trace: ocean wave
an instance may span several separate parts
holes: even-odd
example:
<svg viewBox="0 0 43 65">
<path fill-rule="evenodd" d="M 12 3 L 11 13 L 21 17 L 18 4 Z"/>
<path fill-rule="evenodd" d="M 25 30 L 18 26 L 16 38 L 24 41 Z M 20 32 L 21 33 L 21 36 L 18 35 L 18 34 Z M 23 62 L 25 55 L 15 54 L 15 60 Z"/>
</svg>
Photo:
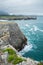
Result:
<svg viewBox="0 0 43 65">
<path fill-rule="evenodd" d="M 9 21 L 7 20 L 0 20 L 0 21 L 4 22 L 2 21 Z"/>
<path fill-rule="evenodd" d="M 32 44 L 28 44 L 30 45 L 26 45 L 23 50 L 22 49 L 19 53 L 23 55 L 27 52 L 32 50 L 33 47 Z"/>
<path fill-rule="evenodd" d="M 40 29 L 37 27 L 37 26 L 33 25 L 31 29 L 28 31 L 36 31 Z"/>
<path fill-rule="evenodd" d="M 43 30 L 39 30 L 42 32 L 43 32 Z"/>
<path fill-rule="evenodd" d="M 38 31 L 43 32 L 43 30 L 39 29 L 36 25 L 33 25 L 31 29 L 28 31 Z"/>
<path fill-rule="evenodd" d="M 29 27 L 29 25 L 27 24 L 24 26 Z"/>
</svg>

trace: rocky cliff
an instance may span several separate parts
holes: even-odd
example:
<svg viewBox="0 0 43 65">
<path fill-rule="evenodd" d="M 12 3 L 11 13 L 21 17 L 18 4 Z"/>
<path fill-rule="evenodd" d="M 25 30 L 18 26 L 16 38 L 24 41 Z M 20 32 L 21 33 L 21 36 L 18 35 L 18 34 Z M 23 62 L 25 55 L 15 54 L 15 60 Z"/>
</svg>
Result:
<svg viewBox="0 0 43 65">
<path fill-rule="evenodd" d="M 21 31 L 17 23 L 10 23 L 4 22 L 0 22 L 0 39 L 6 44 L 10 44 L 19 51 L 24 48 L 24 47 L 27 43 L 27 40 L 23 33 Z M 0 40 L 0 42 L 1 42 L 1 41 Z"/>
</svg>

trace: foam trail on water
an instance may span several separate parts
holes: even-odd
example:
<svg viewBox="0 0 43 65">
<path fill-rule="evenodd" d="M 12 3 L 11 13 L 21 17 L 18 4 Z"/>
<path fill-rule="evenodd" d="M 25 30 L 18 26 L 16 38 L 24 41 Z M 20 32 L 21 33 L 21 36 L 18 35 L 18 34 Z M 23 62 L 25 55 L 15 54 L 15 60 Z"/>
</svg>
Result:
<svg viewBox="0 0 43 65">
<path fill-rule="evenodd" d="M 34 31 L 38 31 L 36 30 L 43 32 L 43 30 L 39 29 L 38 27 L 34 25 L 33 28 L 34 26 Z"/>
<path fill-rule="evenodd" d="M 33 27 L 28 31 L 36 31 L 40 29 L 37 27 L 37 26 L 33 25 Z"/>
<path fill-rule="evenodd" d="M 26 24 L 25 26 L 28 27 L 30 25 Z"/>
<path fill-rule="evenodd" d="M 43 32 L 43 30 L 39 29 L 38 27 L 34 25 L 34 30 L 37 31 L 37 30 L 41 32 Z"/>
<path fill-rule="evenodd" d="M 23 50 L 22 49 L 19 53 L 23 55 L 24 54 L 29 51 L 31 51 L 33 46 L 32 45 L 31 43 L 30 45 L 26 45 Z"/>
<path fill-rule="evenodd" d="M 0 20 L 1 22 L 5 21 L 9 21 L 7 20 Z"/>
<path fill-rule="evenodd" d="M 34 26 L 28 31 L 38 31 L 43 32 L 43 30 L 39 29 L 36 25 L 32 25 Z"/>
<path fill-rule="evenodd" d="M 43 32 L 43 30 L 39 30 L 42 32 Z"/>
</svg>

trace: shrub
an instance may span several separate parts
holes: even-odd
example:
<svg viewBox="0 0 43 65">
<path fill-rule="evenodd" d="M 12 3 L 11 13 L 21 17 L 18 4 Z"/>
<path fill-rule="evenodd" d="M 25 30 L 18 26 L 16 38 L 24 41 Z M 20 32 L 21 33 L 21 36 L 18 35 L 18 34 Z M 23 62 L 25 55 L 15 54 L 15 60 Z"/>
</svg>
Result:
<svg viewBox="0 0 43 65">
<path fill-rule="evenodd" d="M 7 62 L 10 62 L 14 60 L 14 55 L 9 55 L 7 60 L 9 61 Z"/>
<path fill-rule="evenodd" d="M 23 59 L 19 57 L 18 57 L 14 59 L 13 64 L 17 64 L 23 61 Z"/>
<path fill-rule="evenodd" d="M 13 64 L 17 64 L 23 61 L 24 61 L 26 60 L 22 58 L 17 56 L 16 52 L 12 49 L 11 48 L 7 48 L 2 52 L 6 52 L 7 51 L 9 55 L 7 59 L 8 62 L 12 62 Z"/>
<path fill-rule="evenodd" d="M 7 52 L 12 55 L 12 54 L 16 54 L 16 53 L 13 49 L 9 48 L 6 48 L 3 52 L 9 51 Z"/>
</svg>

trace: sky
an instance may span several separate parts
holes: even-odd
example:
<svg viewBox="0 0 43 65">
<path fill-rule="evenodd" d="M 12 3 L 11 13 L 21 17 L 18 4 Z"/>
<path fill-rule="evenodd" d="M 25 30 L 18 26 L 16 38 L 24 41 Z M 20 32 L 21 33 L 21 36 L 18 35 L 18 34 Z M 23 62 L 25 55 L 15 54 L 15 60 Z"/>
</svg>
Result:
<svg viewBox="0 0 43 65">
<path fill-rule="evenodd" d="M 9 13 L 10 14 L 16 14 L 19 15 L 17 14 L 30 15 L 43 15 L 43 0 L 0 0 L 0 11 L 4 11 Z"/>
</svg>

